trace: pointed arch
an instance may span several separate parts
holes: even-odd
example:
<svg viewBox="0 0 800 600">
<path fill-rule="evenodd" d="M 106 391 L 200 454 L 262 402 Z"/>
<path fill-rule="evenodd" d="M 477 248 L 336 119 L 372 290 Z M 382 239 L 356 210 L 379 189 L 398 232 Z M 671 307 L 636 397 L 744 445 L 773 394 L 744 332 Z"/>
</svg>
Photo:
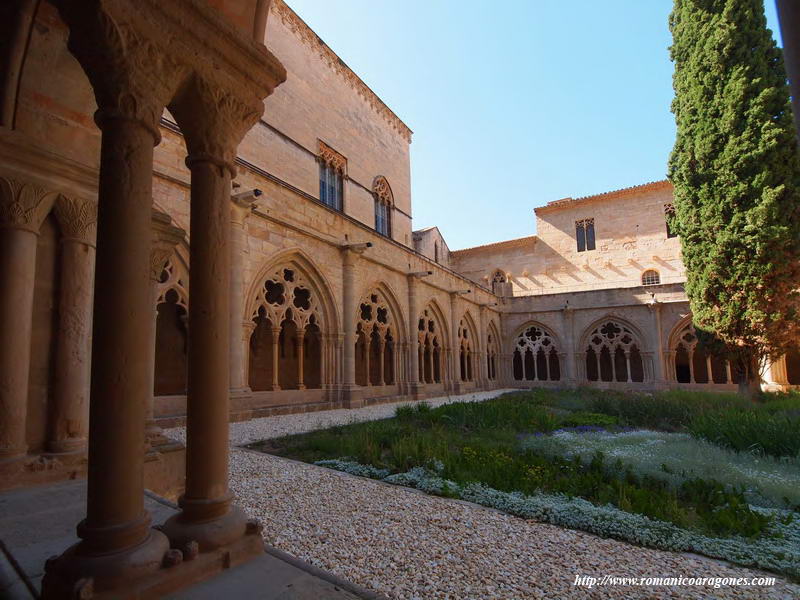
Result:
<svg viewBox="0 0 800 600">
<path fill-rule="evenodd" d="M 691 313 L 681 318 L 672 329 L 668 338 L 667 373 L 668 378 L 678 383 L 697 384 L 728 384 L 738 382 L 738 371 L 724 356 L 711 352 L 700 343 L 694 327 Z"/>
<path fill-rule="evenodd" d="M 294 308 L 293 313 L 301 313 L 300 324 L 306 325 L 311 314 L 317 314 L 317 324 L 327 333 L 332 334 L 340 331 L 338 312 L 335 299 L 331 291 L 332 287 L 327 278 L 305 251 L 299 248 L 293 248 L 278 253 L 262 266 L 252 280 L 245 296 L 245 307 L 244 314 L 246 319 L 253 319 L 257 317 L 261 308 L 276 320 L 285 318 L 286 308 L 290 309 Z M 267 300 L 265 287 L 268 279 L 282 277 L 281 271 L 286 268 L 295 270 L 299 273 L 304 284 L 307 284 L 316 295 L 314 309 L 306 310 L 301 307 L 285 306 L 291 303 L 288 301 L 282 306 Z"/>
<path fill-rule="evenodd" d="M 473 381 L 475 378 L 475 359 L 479 350 L 480 346 L 478 338 L 478 329 L 473 318 L 468 310 L 465 310 L 458 322 L 458 328 L 455 334 L 456 346 L 453 350 L 456 363 L 456 377 L 462 381 Z"/>
<path fill-rule="evenodd" d="M 156 284 L 156 313 L 154 387 L 154 396 L 181 395 L 187 392 L 188 359 L 188 328 L 189 288 L 188 245 L 182 240 L 175 249 L 165 265 Z"/>
<path fill-rule="evenodd" d="M 361 296 L 356 311 L 356 331 L 355 354 L 356 363 L 355 376 L 356 384 L 364 386 L 377 386 L 392 385 L 396 383 L 398 347 L 407 337 L 407 329 L 401 308 L 391 288 L 385 283 L 380 281 L 369 285 Z"/>
<path fill-rule="evenodd" d="M 374 198 L 375 210 L 375 227 L 376 231 L 388 237 L 392 237 L 392 215 L 394 207 L 394 202 L 393 193 L 387 179 L 381 175 L 375 177 L 373 181 L 372 190 Z"/>
<path fill-rule="evenodd" d="M 442 383 L 444 378 L 445 358 L 445 352 L 449 345 L 449 338 L 447 326 L 447 321 L 441 308 L 434 298 L 430 298 L 417 317 L 417 347 L 420 370 L 420 381 L 427 383 Z"/>
<path fill-rule="evenodd" d="M 330 369 L 324 369 L 331 361 L 332 335 L 339 331 L 338 314 L 328 281 L 309 256 L 302 249 L 289 249 L 276 255 L 260 269 L 250 285 L 245 298 L 245 319 L 254 322 L 249 347 L 249 385 L 254 391 L 317 388 L 328 381 Z"/>
<path fill-rule="evenodd" d="M 513 378 L 518 381 L 559 381 L 562 367 L 560 358 L 563 348 L 559 339 L 552 329 L 536 321 L 530 321 L 517 329 L 511 339 L 512 371 Z"/>
<path fill-rule="evenodd" d="M 498 365 L 501 342 L 499 331 L 494 319 L 489 319 L 487 327 L 486 352 L 486 376 L 489 381 L 493 381 L 497 379 L 497 365 Z"/>
<path fill-rule="evenodd" d="M 639 329 L 627 320 L 612 314 L 595 321 L 584 330 L 579 348 L 582 348 L 585 356 L 586 379 L 590 381 L 617 382 L 643 382 L 647 379 L 643 354 L 646 350 L 644 344 L 645 337 Z"/>
</svg>

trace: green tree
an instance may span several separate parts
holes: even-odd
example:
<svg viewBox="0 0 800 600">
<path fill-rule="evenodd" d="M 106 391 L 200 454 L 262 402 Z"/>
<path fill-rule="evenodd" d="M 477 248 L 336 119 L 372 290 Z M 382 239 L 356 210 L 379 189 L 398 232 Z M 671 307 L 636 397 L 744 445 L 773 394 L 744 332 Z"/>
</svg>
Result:
<svg viewBox="0 0 800 600">
<path fill-rule="evenodd" d="M 717 338 L 739 369 L 741 391 L 752 394 L 757 390 L 761 360 L 778 356 L 798 340 L 800 325 L 798 314 L 798 289 L 800 285 L 800 165 L 781 50 L 776 46 L 764 15 L 764 0 L 675 0 L 669 24 L 674 39 L 670 51 L 675 68 L 673 82 L 675 97 L 671 106 L 677 123 L 677 137 L 669 163 L 669 177 L 674 186 L 675 212 L 673 224 L 680 236 L 683 258 L 687 271 L 686 289 L 696 328 L 707 333 L 706 339 Z"/>
</svg>

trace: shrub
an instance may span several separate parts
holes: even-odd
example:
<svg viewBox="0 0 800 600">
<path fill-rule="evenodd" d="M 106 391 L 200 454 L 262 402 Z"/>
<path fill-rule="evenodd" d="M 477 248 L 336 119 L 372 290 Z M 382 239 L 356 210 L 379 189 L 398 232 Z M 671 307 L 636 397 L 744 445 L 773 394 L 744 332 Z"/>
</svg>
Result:
<svg viewBox="0 0 800 600">
<path fill-rule="evenodd" d="M 698 415 L 690 422 L 689 429 L 692 434 L 716 444 L 736 450 L 753 452 L 780 457 L 786 456 L 793 457 L 800 455 L 800 417 L 790 417 L 783 411 L 732 411 Z"/>
<path fill-rule="evenodd" d="M 717 480 L 735 489 L 741 489 L 749 503 L 769 507 L 787 507 L 800 505 L 800 459 L 780 460 L 767 456 L 762 457 L 721 448 L 704 440 L 694 438 L 687 434 L 680 434 L 639 430 L 611 435 L 605 432 L 581 434 L 564 431 L 545 436 L 530 436 L 522 440 L 521 447 L 550 458 L 572 459 L 576 457 L 588 462 L 599 451 L 613 461 L 619 461 L 641 477 L 651 477 L 665 481 L 676 489 L 689 479 Z"/>
<path fill-rule="evenodd" d="M 612 427 L 617 425 L 619 421 L 617 417 L 600 413 L 586 412 L 582 411 L 573 413 L 561 421 L 563 426 L 576 427 L 584 426 L 607 427 Z"/>
</svg>

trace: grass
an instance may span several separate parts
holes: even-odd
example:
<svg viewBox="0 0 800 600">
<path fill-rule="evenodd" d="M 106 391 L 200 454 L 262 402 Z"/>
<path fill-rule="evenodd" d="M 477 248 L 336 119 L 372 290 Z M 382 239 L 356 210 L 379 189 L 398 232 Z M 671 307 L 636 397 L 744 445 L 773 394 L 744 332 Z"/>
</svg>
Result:
<svg viewBox="0 0 800 600">
<path fill-rule="evenodd" d="M 791 412 L 800 406 L 797 396 L 785 396 L 755 404 L 732 395 L 671 392 L 655 395 L 634 395 L 583 389 L 575 391 L 540 390 L 514 393 L 481 403 L 455 403 L 433 409 L 425 403 L 398 408 L 395 418 L 346 426 L 268 441 L 256 445 L 259 449 L 311 462 L 340 458 L 401 474 L 417 467 L 435 467 L 440 476 L 461 486 L 476 482 L 502 492 L 547 493 L 583 498 L 598 506 L 609 504 L 622 510 L 666 522 L 710 536 L 738 535 L 753 538 L 769 534 L 771 517 L 749 507 L 760 475 L 732 477 L 735 451 L 716 455 L 708 469 L 690 470 L 678 482 L 634 461 L 610 460 L 603 451 L 576 455 L 560 455 L 520 443 L 535 433 L 544 434 L 568 427 L 579 433 L 599 429 L 620 432 L 627 427 L 648 427 L 670 432 L 691 430 L 692 425 L 730 413 L 743 421 L 756 414 L 756 425 L 775 419 L 792 419 Z M 797 428 L 778 435 L 785 447 L 791 448 L 798 435 Z M 779 486 L 756 492 L 775 499 L 783 488 Z M 724 443 L 730 433 L 710 442 Z"/>
</svg>

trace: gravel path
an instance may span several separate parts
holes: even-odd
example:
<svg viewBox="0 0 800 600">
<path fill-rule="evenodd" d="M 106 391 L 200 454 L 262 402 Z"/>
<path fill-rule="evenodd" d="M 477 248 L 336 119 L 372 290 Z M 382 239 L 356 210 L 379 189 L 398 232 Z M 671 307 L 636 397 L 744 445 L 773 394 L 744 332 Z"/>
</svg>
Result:
<svg viewBox="0 0 800 600">
<path fill-rule="evenodd" d="M 478 600 L 544 598 L 799 598 L 800 587 L 779 578 L 773 587 L 647 587 L 597 586 L 590 588 L 574 586 L 576 575 L 603 576 L 769 577 L 773 576 L 694 555 L 653 550 L 512 516 L 464 502 L 430 496 L 419 492 L 257 452 L 234 448 L 231 454 L 231 486 L 241 507 L 263 522 L 266 542 L 308 562 L 389 597 L 400 599 L 456 598 Z M 231 425 L 231 438 L 234 445 L 351 422 L 383 418 L 393 415 L 396 405 L 381 405 L 367 408 L 271 417 Z M 458 398 L 481 400 L 498 394 L 493 392 Z M 182 427 L 165 432 L 173 437 L 183 437 Z M 455 399 L 431 401 L 434 406 Z"/>
</svg>

